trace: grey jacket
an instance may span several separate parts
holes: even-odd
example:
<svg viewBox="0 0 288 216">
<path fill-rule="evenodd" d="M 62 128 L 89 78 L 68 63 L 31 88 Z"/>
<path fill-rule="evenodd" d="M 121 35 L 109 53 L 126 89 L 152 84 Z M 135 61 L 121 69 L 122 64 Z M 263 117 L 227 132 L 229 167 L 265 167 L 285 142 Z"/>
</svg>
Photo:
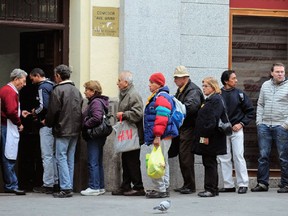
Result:
<svg viewBox="0 0 288 216">
<path fill-rule="evenodd" d="M 119 96 L 118 112 L 123 112 L 123 120 L 126 120 L 132 123 L 135 123 L 138 129 L 138 132 L 140 144 L 144 144 L 143 125 L 143 102 L 141 97 L 134 87 L 132 83 L 127 89 L 120 91 Z"/>
<path fill-rule="evenodd" d="M 288 79 L 279 84 L 275 84 L 271 78 L 269 81 L 264 82 L 261 88 L 259 97 L 257 105 L 256 125 L 263 124 L 274 126 L 280 125 L 287 129 L 288 129 L 288 108 L 287 110 L 288 104 Z"/>
<path fill-rule="evenodd" d="M 69 80 L 62 82 L 55 86 L 51 94 L 48 108 L 48 112 L 46 116 L 46 125 L 53 128 L 53 135 L 57 137 L 61 137 L 74 136 L 79 135 L 81 130 L 81 120 L 82 114 L 81 110 L 83 101 L 82 96 L 78 89 L 74 86 L 73 82 Z"/>
</svg>

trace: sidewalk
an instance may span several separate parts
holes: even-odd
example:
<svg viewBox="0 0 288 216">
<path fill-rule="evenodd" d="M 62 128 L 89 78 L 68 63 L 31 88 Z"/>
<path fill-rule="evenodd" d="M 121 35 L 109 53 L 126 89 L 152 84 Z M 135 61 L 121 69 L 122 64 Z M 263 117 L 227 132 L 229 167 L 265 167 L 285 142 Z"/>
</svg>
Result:
<svg viewBox="0 0 288 216">
<path fill-rule="evenodd" d="M 143 197 L 112 196 L 109 191 L 105 195 L 97 196 L 82 196 L 77 193 L 71 198 L 53 198 L 52 195 L 29 193 L 25 196 L 8 195 L 0 193 L 0 215 L 11 216 L 69 216 L 86 216 L 90 215 L 125 216 L 135 216 L 161 214 L 159 211 L 153 210 L 153 207 L 159 204 L 163 199 L 147 199 Z M 199 216 L 260 216 L 287 216 L 288 212 L 287 208 L 288 194 L 278 194 L 276 187 L 266 192 L 261 192 L 255 193 L 249 191 L 247 194 L 227 193 L 220 193 L 220 196 L 212 198 L 201 198 L 197 196 L 198 190 L 196 194 L 183 195 L 172 191 L 168 200 L 171 200 L 171 207 L 168 211 L 167 215 L 178 215 L 184 216 L 188 215 Z"/>
</svg>

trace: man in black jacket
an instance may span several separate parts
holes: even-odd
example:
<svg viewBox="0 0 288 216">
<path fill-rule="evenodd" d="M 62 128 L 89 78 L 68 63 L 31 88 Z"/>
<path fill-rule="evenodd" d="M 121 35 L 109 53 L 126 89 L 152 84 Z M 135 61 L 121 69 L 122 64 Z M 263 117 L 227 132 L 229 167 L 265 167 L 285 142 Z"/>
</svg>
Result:
<svg viewBox="0 0 288 216">
<path fill-rule="evenodd" d="M 73 197 L 73 187 L 74 165 L 74 159 L 77 141 L 81 130 L 82 112 L 82 104 L 83 102 L 82 95 L 71 80 L 69 80 L 71 72 L 70 68 L 65 65 L 59 65 L 54 70 L 55 81 L 57 84 L 53 89 L 50 97 L 47 115 L 46 116 L 45 122 L 48 127 L 52 127 L 52 131 L 55 139 L 57 167 L 59 176 L 60 192 L 58 193 L 54 193 L 53 196 L 57 198 Z"/>
<path fill-rule="evenodd" d="M 191 151 L 191 147 L 193 138 L 193 130 L 195 126 L 195 120 L 197 116 L 198 111 L 201 106 L 202 102 L 204 101 L 204 97 L 200 88 L 190 80 L 188 72 L 186 66 L 178 66 L 174 72 L 174 81 L 178 88 L 175 97 L 179 100 L 185 105 L 186 109 L 186 116 L 183 124 L 180 128 L 179 132 L 179 136 L 172 140 L 172 146 L 171 150 L 178 146 L 179 146 L 179 159 L 180 167 L 184 183 L 181 188 L 174 189 L 174 191 L 179 192 L 182 194 L 190 194 L 196 191 L 195 183 L 194 160 L 194 155 Z M 176 149 L 176 154 L 170 151 L 170 157 L 178 155 Z"/>
<path fill-rule="evenodd" d="M 221 169 L 223 177 L 224 184 L 224 188 L 220 188 L 219 192 L 235 192 L 236 190 L 234 182 L 232 175 L 232 153 L 233 155 L 234 166 L 236 174 L 237 184 L 239 186 L 238 193 L 240 194 L 244 194 L 247 192 L 249 181 L 245 158 L 244 157 L 244 140 L 243 127 L 249 124 L 249 122 L 253 119 L 254 115 L 254 109 L 252 104 L 250 100 L 246 94 L 239 89 L 235 88 L 237 81 L 235 71 L 231 70 L 228 70 L 223 72 L 221 77 L 221 81 L 224 86 L 221 90 L 222 92 L 221 94 L 226 104 L 229 119 L 232 125 L 233 134 L 231 136 L 227 136 L 227 154 L 225 155 L 218 156 L 221 163 Z"/>
</svg>

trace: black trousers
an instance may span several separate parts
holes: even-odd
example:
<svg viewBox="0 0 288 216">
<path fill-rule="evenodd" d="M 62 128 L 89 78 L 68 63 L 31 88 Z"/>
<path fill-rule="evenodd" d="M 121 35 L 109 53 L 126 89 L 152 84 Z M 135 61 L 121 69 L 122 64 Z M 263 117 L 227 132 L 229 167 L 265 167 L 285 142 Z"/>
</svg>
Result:
<svg viewBox="0 0 288 216">
<path fill-rule="evenodd" d="M 180 136 L 178 137 L 179 141 L 179 162 L 182 175 L 184 181 L 184 185 L 183 186 L 192 190 L 195 190 L 195 180 L 194 159 L 194 155 L 191 151 L 192 142 L 193 138 L 193 130 L 190 128 L 181 128 L 180 131 Z"/>
<path fill-rule="evenodd" d="M 205 169 L 204 184 L 204 189 L 214 194 L 218 191 L 218 181 L 217 158 L 216 160 L 217 156 L 215 155 L 202 155 L 202 161 Z"/>
<path fill-rule="evenodd" d="M 140 149 L 136 150 L 122 153 L 122 159 L 123 177 L 123 181 L 121 185 L 121 188 L 125 190 L 131 190 L 131 184 L 133 184 L 133 189 L 136 190 L 144 189 L 142 179 L 140 165 Z"/>
</svg>

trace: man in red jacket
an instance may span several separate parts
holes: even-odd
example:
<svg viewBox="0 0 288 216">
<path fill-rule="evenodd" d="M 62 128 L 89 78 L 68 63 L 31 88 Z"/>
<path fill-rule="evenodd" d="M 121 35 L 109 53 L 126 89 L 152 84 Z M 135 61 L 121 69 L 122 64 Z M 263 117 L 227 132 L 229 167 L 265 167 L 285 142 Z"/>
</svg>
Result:
<svg viewBox="0 0 288 216">
<path fill-rule="evenodd" d="M 20 69 L 14 69 L 10 75 L 11 81 L 0 89 L 1 109 L 1 139 L 2 155 L 1 153 L 2 161 L 2 167 L 4 182 L 4 193 L 14 193 L 17 195 L 25 195 L 25 191 L 19 190 L 18 185 L 18 181 L 14 167 L 15 167 L 17 156 L 18 151 L 19 133 L 23 130 L 23 126 L 21 122 L 20 114 L 19 91 L 26 85 L 26 81 L 27 73 Z M 27 111 L 23 111 L 23 115 L 27 115 Z"/>
</svg>

